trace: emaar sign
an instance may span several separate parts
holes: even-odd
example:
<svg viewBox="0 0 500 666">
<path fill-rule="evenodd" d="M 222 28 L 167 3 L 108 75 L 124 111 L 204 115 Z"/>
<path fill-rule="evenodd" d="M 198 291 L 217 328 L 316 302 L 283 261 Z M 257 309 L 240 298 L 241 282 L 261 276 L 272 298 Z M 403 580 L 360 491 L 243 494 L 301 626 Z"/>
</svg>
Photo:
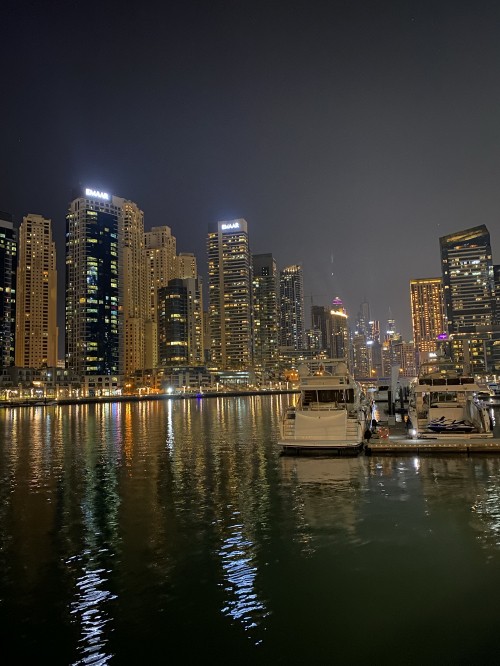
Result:
<svg viewBox="0 0 500 666">
<path fill-rule="evenodd" d="M 105 200 L 109 200 L 110 197 L 108 193 L 98 191 L 90 188 L 86 188 L 85 191 L 85 195 L 89 197 L 102 199 Z"/>
<path fill-rule="evenodd" d="M 223 223 L 221 226 L 221 230 L 223 231 L 230 230 L 239 229 L 240 225 L 239 222 L 234 222 L 232 223 Z"/>
</svg>

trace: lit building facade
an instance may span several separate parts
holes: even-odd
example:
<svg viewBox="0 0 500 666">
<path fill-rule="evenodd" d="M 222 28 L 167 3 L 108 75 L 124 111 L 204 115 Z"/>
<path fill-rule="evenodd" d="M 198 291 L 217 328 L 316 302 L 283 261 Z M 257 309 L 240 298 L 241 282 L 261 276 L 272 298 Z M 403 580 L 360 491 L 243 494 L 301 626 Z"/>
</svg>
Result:
<svg viewBox="0 0 500 666">
<path fill-rule="evenodd" d="M 158 293 L 159 311 L 158 315 L 159 345 L 159 365 L 163 367 L 172 365 L 179 366 L 201 366 L 204 362 L 203 298 L 202 293 L 202 282 L 200 278 L 172 279 L 167 286 L 160 288 Z"/>
<path fill-rule="evenodd" d="M 413 340 L 415 345 L 417 365 L 428 359 L 430 354 L 437 351 L 439 344 L 438 340 L 447 330 L 444 308 L 443 285 L 441 278 L 423 278 L 410 280 L 410 294 Z"/>
<path fill-rule="evenodd" d="M 30 214 L 24 217 L 19 232 L 17 283 L 17 298 L 15 354 L 15 363 L 16 367 L 40 369 L 45 366 L 54 368 L 57 364 L 58 331 L 57 326 L 57 277 L 55 244 L 53 240 L 51 220 L 39 215 Z"/>
<path fill-rule="evenodd" d="M 119 232 L 121 211 L 124 200 L 114 196 L 87 188 L 81 195 L 70 203 L 66 221 L 66 252 L 65 357 L 66 367 L 80 376 L 93 375 L 120 375 L 120 328 L 122 324 L 120 317 Z"/>
<path fill-rule="evenodd" d="M 210 226 L 207 241 L 209 302 L 209 311 L 211 338 L 211 362 L 217 369 L 228 370 L 241 370 L 249 368 L 252 364 L 252 315 L 251 274 L 252 268 L 247 223 L 243 218 L 225 221 L 220 221 Z"/>
<path fill-rule="evenodd" d="M 311 307 L 311 319 L 312 329 L 320 332 L 319 348 L 321 352 L 326 352 L 329 346 L 328 339 L 328 320 L 329 314 L 328 309 L 323 306 L 313 305 Z"/>
<path fill-rule="evenodd" d="M 159 363 L 158 315 L 159 309 L 158 290 L 168 285 L 169 281 L 176 277 L 176 238 L 172 235 L 170 226 L 153 227 L 150 231 L 145 232 L 145 241 L 148 312 L 146 319 L 145 334 L 145 366 L 152 369 L 157 367 Z"/>
<path fill-rule="evenodd" d="M 303 280 L 303 271 L 301 265 L 292 265 L 284 268 L 280 272 L 280 292 L 279 315 L 280 326 L 279 335 L 279 343 L 280 351 L 301 351 L 305 349 L 304 293 Z"/>
<path fill-rule="evenodd" d="M 466 372 L 484 373 L 494 370 L 494 344 L 499 332 L 494 330 L 495 294 L 494 271 L 489 233 L 485 225 L 481 225 L 445 236 L 440 238 L 440 246 L 445 309 L 452 356 L 457 365 L 462 365 Z"/>
<path fill-rule="evenodd" d="M 332 303 L 329 315 L 329 343 L 328 352 L 331 358 L 341 358 L 350 361 L 350 339 L 347 313 L 343 306 L 342 302 L 339 298 L 335 298 Z"/>
<path fill-rule="evenodd" d="M 0 367 L 9 367 L 14 364 L 15 352 L 15 329 L 16 307 L 16 280 L 17 258 L 17 234 L 13 224 L 12 215 L 0 211 Z"/>
<path fill-rule="evenodd" d="M 123 324 L 123 336 L 121 354 L 123 361 L 123 373 L 128 376 L 139 370 L 145 370 L 145 326 L 149 313 L 147 296 L 148 295 L 146 276 L 144 220 L 144 214 L 134 202 L 122 200 L 120 206 L 118 235 L 120 258 L 119 266 L 120 280 L 120 302 L 122 310 Z M 120 199 L 114 197 L 118 205 Z"/>
<path fill-rule="evenodd" d="M 196 256 L 192 253 L 188 253 L 180 253 L 174 257 L 174 277 L 179 279 L 194 278 L 198 277 Z"/>
<path fill-rule="evenodd" d="M 252 258 L 253 270 L 253 323 L 254 367 L 265 374 L 272 373 L 277 369 L 278 361 L 278 273 L 275 258 L 270 254 L 253 254 Z"/>
</svg>

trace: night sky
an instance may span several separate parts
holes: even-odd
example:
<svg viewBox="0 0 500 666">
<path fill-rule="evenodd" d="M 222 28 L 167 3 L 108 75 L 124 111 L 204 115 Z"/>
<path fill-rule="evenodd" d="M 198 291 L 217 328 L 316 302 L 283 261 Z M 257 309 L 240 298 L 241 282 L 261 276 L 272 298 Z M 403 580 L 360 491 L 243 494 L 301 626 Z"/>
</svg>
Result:
<svg viewBox="0 0 500 666">
<path fill-rule="evenodd" d="M 280 268 L 295 263 L 303 264 L 307 313 L 311 303 L 324 306 L 340 295 L 353 322 L 362 300 L 369 300 L 373 318 L 386 320 L 390 310 L 406 340 L 410 337 L 409 279 L 440 276 L 439 236 L 482 224 L 490 230 L 494 261 L 500 264 L 500 2 L 335 2 L 186 1 L 157 3 L 30 2 L 3 0 L 1 14 L 2 71 L 0 209 L 12 213 L 17 226 L 28 212 L 41 214 L 54 220 L 61 285 L 64 275 L 64 218 L 75 187 L 85 185 L 136 201 L 145 213 L 145 226 L 170 225 L 179 252 L 195 252 L 202 275 L 206 274 L 206 234 L 210 222 L 242 216 L 248 221 L 252 253 L 273 253 Z"/>
</svg>

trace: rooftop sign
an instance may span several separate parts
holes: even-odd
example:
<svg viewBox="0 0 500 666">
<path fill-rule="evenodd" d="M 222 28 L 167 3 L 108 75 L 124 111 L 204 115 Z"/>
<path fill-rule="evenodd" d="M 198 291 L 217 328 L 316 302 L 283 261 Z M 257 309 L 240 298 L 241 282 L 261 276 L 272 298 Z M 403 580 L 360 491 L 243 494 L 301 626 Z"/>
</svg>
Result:
<svg viewBox="0 0 500 666">
<path fill-rule="evenodd" d="M 221 230 L 224 231 L 228 230 L 239 229 L 240 225 L 239 222 L 233 222 L 231 223 L 225 223 L 221 224 Z"/>
<path fill-rule="evenodd" d="M 102 199 L 105 200 L 109 200 L 110 198 L 109 194 L 104 192 L 98 191 L 90 188 L 86 188 L 85 191 L 85 195 L 89 197 Z"/>
</svg>

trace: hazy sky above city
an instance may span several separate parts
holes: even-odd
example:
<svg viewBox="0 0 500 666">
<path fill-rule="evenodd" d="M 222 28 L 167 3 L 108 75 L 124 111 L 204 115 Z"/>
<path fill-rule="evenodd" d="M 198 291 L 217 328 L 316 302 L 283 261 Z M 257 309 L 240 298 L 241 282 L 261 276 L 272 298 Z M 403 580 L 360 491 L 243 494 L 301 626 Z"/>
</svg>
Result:
<svg viewBox="0 0 500 666">
<path fill-rule="evenodd" d="M 369 300 L 373 319 L 387 320 L 389 308 L 405 338 L 410 337 L 409 279 L 440 276 L 439 236 L 485 223 L 490 232 L 495 264 L 500 262 L 500 2 L 387 2 L 348 0 L 344 2 L 181 1 L 173 3 L 95 3 L 8 0 L 2 4 L 2 80 L 0 209 L 13 214 L 17 225 L 27 213 L 38 213 L 53 219 L 61 274 L 64 267 L 64 218 L 75 187 L 86 185 L 135 201 L 145 213 L 145 226 L 170 225 L 179 252 L 194 252 L 205 275 L 207 228 L 212 221 L 241 217 L 247 219 L 252 253 L 273 253 L 280 268 L 297 262 L 303 264 L 307 312 L 311 304 L 326 305 L 340 295 L 353 321 L 362 301 Z"/>
</svg>

